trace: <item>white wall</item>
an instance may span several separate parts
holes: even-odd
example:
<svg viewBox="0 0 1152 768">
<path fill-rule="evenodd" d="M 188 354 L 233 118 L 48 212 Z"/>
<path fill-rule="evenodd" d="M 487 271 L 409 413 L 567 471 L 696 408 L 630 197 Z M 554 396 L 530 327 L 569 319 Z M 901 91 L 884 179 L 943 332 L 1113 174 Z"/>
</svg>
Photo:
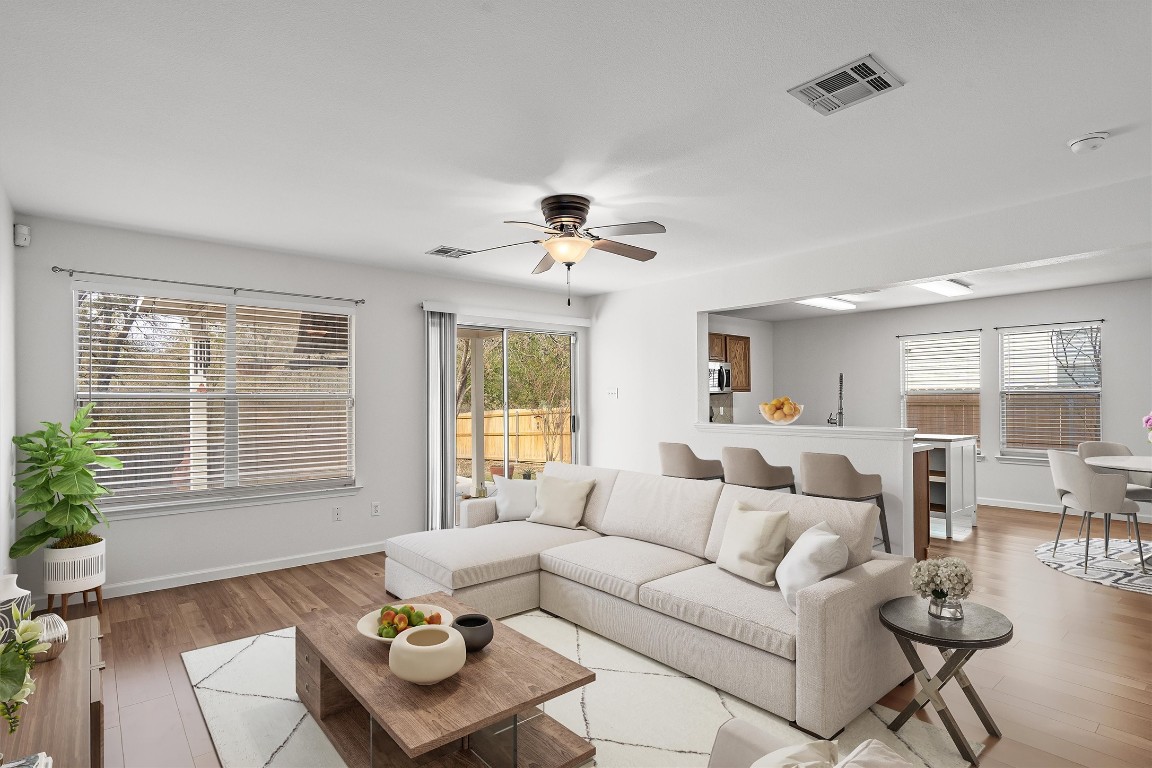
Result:
<svg viewBox="0 0 1152 768">
<path fill-rule="evenodd" d="M 764 423 L 759 411 L 759 403 L 773 399 L 773 331 L 771 323 L 725 316 L 708 315 L 708 332 L 747 336 L 750 340 L 751 392 L 733 392 L 733 423 L 753 424 Z"/>
<path fill-rule="evenodd" d="M 13 244 L 13 212 L 4 190 L 0 186 L 0 572 L 12 574 L 14 565 L 7 554 L 13 540 L 15 527 L 13 500 L 13 447 L 10 439 L 14 435 L 15 403 L 15 322 L 16 316 L 14 282 L 14 264 L 16 248 Z"/>
<path fill-rule="evenodd" d="M 106 531 L 109 562 L 107 592 L 111 595 L 140 591 L 381 549 L 384 538 L 425 527 L 426 437 L 424 322 L 419 301 L 430 299 L 552 315 L 587 316 L 586 301 L 575 297 L 569 310 L 562 295 L 392 271 L 364 266 L 34 217 L 20 217 L 32 227 L 32 246 L 19 251 L 16 269 L 18 325 L 16 387 L 17 430 L 26 431 L 42 419 L 64 420 L 73 408 L 71 285 L 68 276 L 50 272 L 51 265 L 102 272 L 368 299 L 356 312 L 357 476 L 363 489 L 353 496 L 222 509 L 117 521 Z M 40 560 L 38 554 L 19 561 L 21 584 L 40 595 Z M 384 515 L 374 519 L 369 514 L 371 501 L 384 502 Z M 331 522 L 331 506 L 345 508 L 344 522 Z"/>
<path fill-rule="evenodd" d="M 1149 375 L 1152 371 L 1152 279 L 991 298 L 941 302 L 933 305 L 775 323 L 777 383 L 781 389 L 803 394 L 806 402 L 834 404 L 836 373 L 845 373 L 845 422 L 851 426 L 892 426 L 900 424 L 900 356 L 897 335 L 982 328 L 981 341 L 981 447 L 988 459 L 977 464 L 977 491 L 980 502 L 1029 509 L 1058 511 L 1048 466 L 998 462 L 1000 433 L 998 401 L 999 350 L 996 326 L 1104 319 L 1101 341 L 1103 380 L 1101 402 L 1102 439 L 1124 443 L 1138 453 L 1149 453 L 1141 420 L 1152 405 Z M 805 411 L 803 422 L 817 424 L 822 410 Z"/>
<path fill-rule="evenodd" d="M 1152 231 L 1152 185 L 1149 177 L 817 250 L 800 255 L 784 254 L 739 267 L 597 297 L 591 339 L 590 457 L 593 464 L 658 472 L 657 441 L 693 442 L 695 422 L 706 418 L 706 388 L 698 385 L 706 356 L 707 319 L 698 313 L 762 304 L 802 296 L 828 295 L 987 268 L 1146 244 Z M 619 387 L 619 399 L 606 394 Z M 776 365 L 773 376 L 778 382 L 781 372 Z"/>
</svg>

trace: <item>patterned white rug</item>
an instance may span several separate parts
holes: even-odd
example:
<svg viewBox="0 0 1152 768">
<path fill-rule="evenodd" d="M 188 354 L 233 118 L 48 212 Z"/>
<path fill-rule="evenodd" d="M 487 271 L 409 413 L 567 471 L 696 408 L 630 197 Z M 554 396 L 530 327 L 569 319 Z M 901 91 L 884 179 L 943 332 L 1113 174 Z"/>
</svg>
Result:
<svg viewBox="0 0 1152 768">
<path fill-rule="evenodd" d="M 1085 550 L 1084 540 L 1062 539 L 1053 555 L 1054 541 L 1049 541 L 1036 547 L 1035 552 L 1037 558 L 1046 565 L 1069 575 L 1088 581 L 1139 593 L 1152 595 L 1152 545 L 1145 543 L 1145 556 L 1149 557 L 1148 574 L 1142 574 L 1138 560 L 1139 556 L 1136 543 L 1123 539 L 1110 541 L 1108 558 L 1104 558 L 1104 543 L 1102 538 L 1092 538 L 1088 551 L 1088 570 L 1084 570 Z"/>
<path fill-rule="evenodd" d="M 605 768 L 672 768 L 705 766 L 716 731 L 727 720 L 738 715 L 794 744 L 811 739 L 778 717 L 566 621 L 536 610 L 504 620 L 509 626 L 596 672 L 596 682 L 546 703 L 543 709 L 571 730 L 589 739 L 597 749 L 595 765 Z M 337 753 L 298 700 L 294 690 L 294 627 L 184 653 L 183 658 L 223 768 L 247 768 L 254 766 L 314 768 L 343 765 Z M 913 718 L 895 735 L 885 727 L 897 713 L 876 705 L 852 722 L 838 738 L 843 753 L 870 737 L 880 739 L 917 766 L 929 768 L 960 768 L 966 765 L 945 731 Z"/>
</svg>

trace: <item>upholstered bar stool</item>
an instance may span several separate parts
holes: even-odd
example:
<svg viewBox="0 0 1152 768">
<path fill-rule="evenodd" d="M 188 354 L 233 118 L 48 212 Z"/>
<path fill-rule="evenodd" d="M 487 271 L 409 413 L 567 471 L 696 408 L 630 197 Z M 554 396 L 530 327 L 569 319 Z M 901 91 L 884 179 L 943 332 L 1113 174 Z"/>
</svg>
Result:
<svg viewBox="0 0 1152 768">
<path fill-rule="evenodd" d="M 724 472 L 720 460 L 711 460 L 698 458 L 687 444 L 662 442 L 658 444 L 661 464 L 661 473 L 666 476 L 703 480 L 722 479 Z"/>
<path fill-rule="evenodd" d="M 1078 445 L 1077 453 L 1081 459 L 1085 459 L 1100 456 L 1133 456 L 1132 452 L 1125 444 L 1105 441 L 1086 441 Z M 1136 502 L 1152 503 L 1152 487 L 1131 482 L 1128 471 L 1093 467 L 1094 472 L 1106 474 L 1120 474 L 1126 476 L 1126 498 Z M 1128 540 L 1132 541 L 1132 518 L 1126 518 Z M 1079 539 L 1084 527 L 1083 517 L 1077 539 Z"/>
<path fill-rule="evenodd" d="M 738 447 L 726 447 L 722 449 L 721 461 L 725 483 L 769 490 L 788 488 L 792 494 L 796 493 L 795 478 L 791 467 L 770 465 L 757 449 Z"/>
<path fill-rule="evenodd" d="M 863 474 L 858 472 L 847 457 L 839 454 L 813 453 L 803 452 L 801 456 L 801 470 L 804 495 L 855 501 L 874 501 L 880 510 L 879 520 L 885 553 L 891 553 L 891 548 L 882 491 L 881 476 L 877 474 Z"/>
</svg>

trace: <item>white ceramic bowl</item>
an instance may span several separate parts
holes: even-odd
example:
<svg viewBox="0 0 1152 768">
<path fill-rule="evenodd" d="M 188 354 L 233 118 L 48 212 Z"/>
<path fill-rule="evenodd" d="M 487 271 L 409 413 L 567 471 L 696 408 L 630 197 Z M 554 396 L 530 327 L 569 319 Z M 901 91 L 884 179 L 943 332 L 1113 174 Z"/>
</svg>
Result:
<svg viewBox="0 0 1152 768">
<path fill-rule="evenodd" d="M 770 418 L 765 407 L 762 403 L 759 408 L 761 414 L 769 424 L 776 425 L 787 425 L 796 421 L 800 416 L 804 409 L 803 405 L 796 404 L 798 409 L 795 414 L 791 417 L 775 421 Z"/>
<path fill-rule="evenodd" d="M 376 609 L 362 617 L 356 624 L 359 633 L 374 640 L 387 644 L 391 644 L 395 638 L 382 638 L 377 633 L 379 623 L 380 609 Z M 439 612 L 442 617 L 442 626 L 450 626 L 454 619 L 453 614 L 444 608 L 435 605 L 403 602 L 397 602 L 392 606 L 398 608 L 410 605 L 416 610 L 423 612 L 426 616 L 434 612 Z M 406 629 L 401 634 L 410 630 Z"/>
<path fill-rule="evenodd" d="M 420 685 L 433 685 L 454 675 L 464 666 L 466 659 L 466 646 L 462 634 L 453 627 L 441 625 L 423 625 L 404 631 L 396 637 L 389 652 L 389 666 L 392 673 L 398 678 Z"/>
</svg>

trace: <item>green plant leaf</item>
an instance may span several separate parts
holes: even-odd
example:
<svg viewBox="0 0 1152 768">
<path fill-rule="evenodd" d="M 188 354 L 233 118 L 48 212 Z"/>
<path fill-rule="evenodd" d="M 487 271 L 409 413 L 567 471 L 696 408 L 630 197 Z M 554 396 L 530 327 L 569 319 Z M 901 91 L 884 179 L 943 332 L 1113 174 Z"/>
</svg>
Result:
<svg viewBox="0 0 1152 768">
<path fill-rule="evenodd" d="M 9 551 L 9 557 L 14 559 L 22 557 L 35 551 L 44 545 L 49 539 L 58 537 L 54 532 L 31 535 L 24 535 L 17 539 L 11 547 Z"/>
<path fill-rule="evenodd" d="M 29 506 L 37 506 L 52 502 L 55 495 L 50 489 L 45 486 L 39 486 L 27 491 L 16 498 L 15 503 L 18 507 Z"/>
<path fill-rule="evenodd" d="M 71 506 L 66 499 L 62 499 L 46 512 L 44 517 L 44 521 L 57 528 L 65 528 L 70 525 L 71 518 L 70 513 Z"/>
<path fill-rule="evenodd" d="M 0 652 L 0 701 L 9 701 L 19 692 L 23 685 L 27 675 L 29 664 L 19 655 L 14 647 L 9 647 Z"/>
<path fill-rule="evenodd" d="M 93 463 L 112 469 L 123 469 L 123 462 L 118 458 L 110 456 L 98 456 L 94 459 Z"/>
<path fill-rule="evenodd" d="M 97 457 L 95 451 L 89 446 L 85 445 L 81 445 L 67 449 L 64 453 L 63 460 L 63 466 L 73 469 L 78 469 L 94 462 Z"/>
<path fill-rule="evenodd" d="M 55 492 L 69 496 L 89 496 L 98 493 L 98 487 L 88 470 L 81 468 L 76 470 L 67 470 L 59 473 L 50 480 L 49 487 Z"/>
</svg>

